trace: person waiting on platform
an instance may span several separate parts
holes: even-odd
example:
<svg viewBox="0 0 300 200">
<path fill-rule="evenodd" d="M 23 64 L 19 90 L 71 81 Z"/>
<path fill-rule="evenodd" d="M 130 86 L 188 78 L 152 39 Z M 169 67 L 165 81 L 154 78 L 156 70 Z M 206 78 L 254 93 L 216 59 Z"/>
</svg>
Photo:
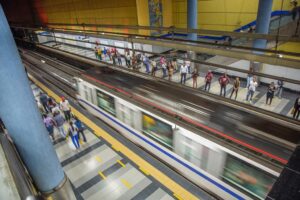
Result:
<svg viewBox="0 0 300 200">
<path fill-rule="evenodd" d="M 235 77 L 237 78 L 234 80 L 232 91 L 230 97 L 231 100 L 233 93 L 235 93 L 235 101 L 237 99 L 238 91 L 240 86 L 240 82 L 239 77 Z"/>
<path fill-rule="evenodd" d="M 146 73 L 150 73 L 150 61 L 148 57 L 144 52 L 142 55 L 142 61 L 145 66 L 146 69 Z"/>
<path fill-rule="evenodd" d="M 230 81 L 226 73 L 224 73 L 220 78 L 219 76 L 218 82 L 219 80 L 220 88 L 220 94 L 222 97 L 222 92 L 223 90 L 223 95 L 225 98 L 226 94 L 226 87 Z"/>
<path fill-rule="evenodd" d="M 188 66 L 185 64 L 183 64 L 180 69 L 181 79 L 181 84 L 185 84 L 186 80 L 186 76 L 188 72 Z"/>
<path fill-rule="evenodd" d="M 101 48 L 98 48 L 98 58 L 101 62 L 102 60 L 102 52 Z"/>
<path fill-rule="evenodd" d="M 69 124 L 70 125 L 69 128 L 68 133 L 71 137 L 73 143 L 76 149 L 79 149 L 80 147 L 78 135 L 78 129 L 75 124 L 72 123 L 74 122 L 70 121 Z"/>
<path fill-rule="evenodd" d="M 125 51 L 125 57 L 126 65 L 129 69 L 131 63 L 131 59 L 130 52 L 128 49 Z"/>
<path fill-rule="evenodd" d="M 256 90 L 256 88 L 258 84 L 256 80 L 256 76 L 255 75 L 249 83 L 248 90 L 246 98 L 246 102 L 247 101 L 249 100 L 249 96 L 250 98 L 250 103 L 252 103 L 252 99 L 254 94 Z"/>
<path fill-rule="evenodd" d="M 63 138 L 66 138 L 66 133 L 64 128 L 64 124 L 65 120 L 63 116 L 61 115 L 59 111 L 55 111 L 53 115 L 53 120 L 55 121 L 55 125 L 57 128 L 59 132 Z"/>
<path fill-rule="evenodd" d="M 48 102 L 48 97 L 45 93 L 41 92 L 40 95 L 39 99 L 41 104 L 42 104 L 43 107 L 46 113 L 50 112 L 49 111 Z"/>
<path fill-rule="evenodd" d="M 168 80 L 171 81 L 172 79 L 173 74 L 174 70 L 173 66 L 170 60 L 167 65 L 168 75 Z"/>
<path fill-rule="evenodd" d="M 280 98 L 282 98 L 283 86 L 284 84 L 282 80 L 278 80 L 277 83 L 277 90 L 275 95 L 279 97 L 278 98 L 282 99 Z"/>
<path fill-rule="evenodd" d="M 68 121 L 70 121 L 71 117 L 71 108 L 69 104 L 68 100 L 65 99 L 65 97 L 61 97 L 60 108 L 64 113 L 65 119 Z"/>
<path fill-rule="evenodd" d="M 213 78 L 213 74 L 211 70 L 209 70 L 205 77 L 205 89 L 204 87 L 205 91 L 207 90 L 209 92 L 211 84 L 211 82 Z"/>
<path fill-rule="evenodd" d="M 94 51 L 96 59 L 98 59 L 98 50 L 96 45 L 94 48 Z"/>
<path fill-rule="evenodd" d="M 116 53 L 117 57 L 118 63 L 118 65 L 122 66 L 122 58 L 120 53 L 119 52 L 118 50 Z"/>
<path fill-rule="evenodd" d="M 299 118 L 300 110 L 300 97 L 296 98 L 293 109 L 292 110 L 293 117 L 294 119 L 298 119 Z"/>
<path fill-rule="evenodd" d="M 43 114 L 43 120 L 46 128 L 53 142 L 55 140 L 54 135 L 54 130 L 55 122 L 52 117 L 48 116 L 47 114 Z"/>
<path fill-rule="evenodd" d="M 192 82 L 193 88 L 197 88 L 197 79 L 199 75 L 197 70 L 195 68 L 192 74 L 192 78 L 193 84 Z"/>
<path fill-rule="evenodd" d="M 266 104 L 268 104 L 268 100 L 270 102 L 269 105 L 271 105 L 273 97 L 274 97 L 274 93 L 276 89 L 275 86 L 274 82 L 271 82 L 271 83 L 268 88 L 266 96 Z"/>
<path fill-rule="evenodd" d="M 152 68 L 151 71 L 151 75 L 155 77 L 155 76 L 157 69 L 157 62 L 154 60 L 152 60 L 151 63 Z"/>
</svg>

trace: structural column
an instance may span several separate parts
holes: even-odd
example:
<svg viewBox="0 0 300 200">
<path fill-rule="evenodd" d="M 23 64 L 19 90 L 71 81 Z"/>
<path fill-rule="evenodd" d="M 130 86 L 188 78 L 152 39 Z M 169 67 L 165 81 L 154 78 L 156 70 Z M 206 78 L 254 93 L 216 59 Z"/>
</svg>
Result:
<svg viewBox="0 0 300 200">
<path fill-rule="evenodd" d="M 23 66 L 10 29 L 1 5 L 0 6 L 0 79 L 0 116 L 4 123 L 18 150 L 22 159 L 39 190 L 46 193 L 64 184 L 66 179 L 62 168 L 55 152 L 47 131 L 43 123 L 39 112 Z"/>
<path fill-rule="evenodd" d="M 264 34 L 268 34 L 271 17 L 272 10 L 273 0 L 259 0 L 259 4 L 258 9 L 256 23 L 256 29 L 255 33 Z M 256 39 L 254 42 L 253 47 L 256 48 L 266 48 L 267 42 L 267 40 L 263 39 Z"/>
<path fill-rule="evenodd" d="M 192 29 L 197 29 L 197 12 L 198 0 L 188 0 L 187 3 L 187 28 Z M 189 33 L 188 35 L 188 39 L 191 40 L 197 40 L 197 33 Z"/>
</svg>

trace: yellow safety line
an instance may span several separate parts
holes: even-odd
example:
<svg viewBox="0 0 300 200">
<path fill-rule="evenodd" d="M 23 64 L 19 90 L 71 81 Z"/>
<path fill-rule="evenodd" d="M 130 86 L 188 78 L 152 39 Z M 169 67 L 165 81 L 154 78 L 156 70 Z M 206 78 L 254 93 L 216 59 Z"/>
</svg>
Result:
<svg viewBox="0 0 300 200">
<path fill-rule="evenodd" d="M 112 147 L 113 149 L 118 152 L 119 151 L 120 151 L 117 147 L 113 146 Z"/>
<path fill-rule="evenodd" d="M 97 125 L 92 121 L 73 107 L 72 108 L 72 112 L 85 124 L 95 131 L 96 136 L 100 136 L 103 138 L 113 146 L 117 147 L 122 153 L 139 166 L 151 173 L 151 174 L 156 180 L 160 182 L 168 188 L 169 190 L 178 195 L 184 199 L 188 199 L 190 200 L 199 199 L 177 183 L 163 173 L 139 156 L 137 154 L 121 143 L 116 139 Z M 59 96 L 49 89 L 44 85 L 33 77 L 30 79 L 40 88 L 46 92 L 57 101 L 61 100 Z"/>
<path fill-rule="evenodd" d="M 100 171 L 98 171 L 98 174 L 104 179 L 106 179 L 106 176 Z"/>
<path fill-rule="evenodd" d="M 95 158 L 100 164 L 102 161 L 102 160 L 99 156 L 95 156 Z"/>
<path fill-rule="evenodd" d="M 121 179 L 121 182 L 129 189 L 133 188 L 132 187 L 132 186 L 127 180 L 123 179 Z"/>
<path fill-rule="evenodd" d="M 149 172 L 148 172 L 144 169 L 142 167 L 138 168 L 146 175 L 148 176 L 149 174 L 150 176 Z"/>
<path fill-rule="evenodd" d="M 177 198 L 179 200 L 183 200 L 183 198 L 177 194 L 175 193 L 172 195 Z"/>
<path fill-rule="evenodd" d="M 118 160 L 117 161 L 122 167 L 126 167 L 124 163 L 122 161 Z"/>
</svg>

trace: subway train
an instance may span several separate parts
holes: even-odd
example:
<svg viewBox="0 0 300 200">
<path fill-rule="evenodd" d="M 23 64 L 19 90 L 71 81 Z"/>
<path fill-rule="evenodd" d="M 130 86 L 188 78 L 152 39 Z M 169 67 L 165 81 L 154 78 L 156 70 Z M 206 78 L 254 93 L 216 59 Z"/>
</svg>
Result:
<svg viewBox="0 0 300 200">
<path fill-rule="evenodd" d="M 233 150 L 210 140 L 193 131 L 183 125 L 173 121 L 153 109 L 150 102 L 141 96 L 135 96 L 135 98 L 127 91 L 115 86 L 108 82 L 104 82 L 100 77 L 105 77 L 113 76 L 114 71 L 106 66 L 88 71 L 75 78 L 77 90 L 77 99 L 80 104 L 91 113 L 110 125 L 131 141 L 142 147 L 178 171 L 184 176 L 199 186 L 221 198 L 226 199 L 265 199 L 269 191 L 279 175 L 278 171 L 269 168 L 264 165 Z"/>
</svg>

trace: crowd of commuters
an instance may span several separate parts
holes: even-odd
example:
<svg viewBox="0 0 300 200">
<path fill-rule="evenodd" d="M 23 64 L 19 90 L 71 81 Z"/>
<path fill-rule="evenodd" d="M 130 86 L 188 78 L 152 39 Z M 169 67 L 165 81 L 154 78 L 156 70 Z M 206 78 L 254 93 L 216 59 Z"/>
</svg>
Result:
<svg viewBox="0 0 300 200">
<path fill-rule="evenodd" d="M 65 97 L 61 97 L 61 100 L 58 105 L 52 98 L 47 96 L 45 93 L 41 92 L 39 97 L 39 101 L 37 101 L 38 108 L 42 114 L 43 120 L 46 128 L 53 142 L 58 138 L 55 138 L 54 130 L 56 129 L 60 136 L 62 138 L 67 140 L 70 137 L 76 149 L 80 149 L 80 137 L 82 137 L 82 141 L 85 142 L 87 141 L 84 132 L 84 127 L 81 121 L 77 117 L 72 115 L 71 111 L 71 107 L 68 101 Z"/>
<path fill-rule="evenodd" d="M 177 59 L 175 58 L 171 59 L 164 56 L 160 56 L 159 61 L 152 60 L 144 53 L 138 53 L 132 52 L 131 53 L 129 49 L 125 49 L 124 54 L 125 55 L 121 55 L 116 48 L 104 48 L 99 54 L 99 49 L 98 44 L 95 48 L 95 54 L 96 58 L 103 59 L 107 57 L 112 60 L 114 64 L 122 65 L 122 57 L 124 57 L 126 66 L 133 69 L 138 70 L 141 68 L 141 64 L 145 66 L 145 72 L 155 77 L 158 70 L 162 70 L 162 78 L 168 77 L 168 80 L 172 81 L 173 74 L 178 71 L 180 74 L 180 84 L 186 84 L 188 74 L 190 74 L 190 78 L 192 78 L 192 88 L 198 88 L 198 82 L 197 80 L 200 75 L 197 69 L 192 69 L 190 60 L 185 60 L 178 68 Z M 271 82 L 267 89 L 266 96 L 266 104 L 271 106 L 274 96 L 276 96 L 280 99 L 282 98 L 283 88 L 284 84 L 282 80 L 278 80 L 275 85 L 275 82 Z M 258 86 L 257 77 L 249 73 L 246 79 L 247 83 L 246 84 L 247 92 L 245 97 L 245 101 L 252 103 L 253 97 Z M 218 81 L 220 86 L 220 96 L 226 97 L 226 93 L 228 84 L 231 83 L 230 79 L 226 73 L 225 73 L 218 77 Z M 234 94 L 234 99 L 237 100 L 239 89 L 241 86 L 240 78 L 236 76 L 232 83 L 232 87 L 231 92 L 229 98 L 231 99 Z M 209 92 L 214 75 L 210 69 L 208 71 L 204 78 L 205 83 L 204 90 Z M 296 100 L 293 114 L 294 118 L 298 118 L 300 105 L 298 101 Z M 254 31 L 253 27 L 249 27 L 249 32 Z M 44 107 L 44 100 L 40 102 Z"/>
</svg>

